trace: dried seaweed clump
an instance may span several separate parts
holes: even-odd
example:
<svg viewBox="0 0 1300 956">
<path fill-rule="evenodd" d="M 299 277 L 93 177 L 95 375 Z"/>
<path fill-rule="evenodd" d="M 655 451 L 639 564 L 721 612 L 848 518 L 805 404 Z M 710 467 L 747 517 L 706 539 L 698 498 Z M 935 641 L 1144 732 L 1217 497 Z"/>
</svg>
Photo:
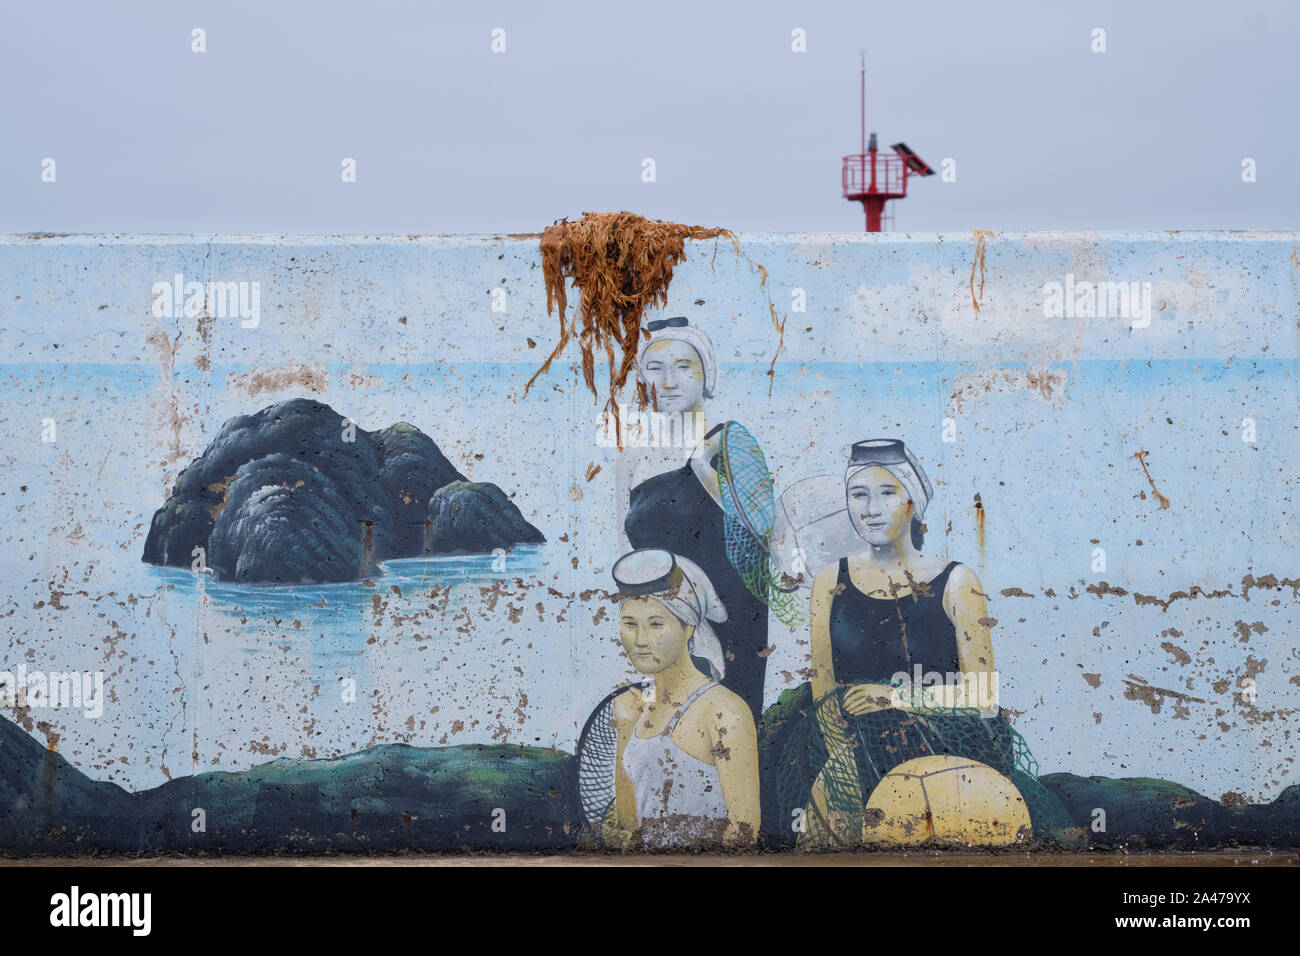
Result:
<svg viewBox="0 0 1300 956">
<path fill-rule="evenodd" d="M 558 306 L 561 338 L 550 355 L 528 382 L 524 394 L 574 337 L 578 339 L 585 382 L 594 395 L 600 398 L 595 382 L 595 348 L 602 348 L 608 357 L 610 373 L 606 407 L 610 408 L 636 362 L 643 314 L 647 307 L 664 307 L 675 266 L 684 259 L 686 239 L 729 238 L 739 253 L 736 237 L 728 230 L 649 220 L 629 212 L 609 213 L 586 212 L 578 222 L 562 221 L 545 229 L 540 240 L 548 316 Z M 566 280 L 571 280 L 580 291 L 580 301 L 570 320 L 566 315 L 568 304 Z"/>
</svg>

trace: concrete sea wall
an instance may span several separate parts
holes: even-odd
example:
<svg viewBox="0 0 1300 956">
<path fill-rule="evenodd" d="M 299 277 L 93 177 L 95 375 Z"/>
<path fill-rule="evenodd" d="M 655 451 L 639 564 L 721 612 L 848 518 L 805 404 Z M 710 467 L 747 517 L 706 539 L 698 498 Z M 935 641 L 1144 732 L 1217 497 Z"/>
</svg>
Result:
<svg viewBox="0 0 1300 956">
<path fill-rule="evenodd" d="M 1 438 L 0 851 L 517 848 L 617 845 L 588 815 L 574 753 L 593 709 L 620 685 L 645 678 L 625 651 L 611 566 L 627 550 L 628 489 L 686 464 L 695 440 L 617 448 L 581 375 L 576 343 L 524 394 L 558 337 L 558 318 L 547 315 L 537 236 L 201 237 L 73 235 L 0 237 Z M 767 269 L 767 286 L 727 242 L 690 243 L 660 316 L 685 316 L 713 345 L 715 386 L 697 405 L 703 426 L 740 421 L 761 447 L 778 512 L 785 492 L 814 475 L 843 480 L 849 446 L 866 439 L 902 439 L 929 476 L 923 552 L 937 567 L 959 561 L 985 601 L 1002 717 L 1032 753 L 1034 772 L 1064 823 L 1025 828 L 1011 843 L 1162 847 L 1297 843 L 1300 803 L 1294 775 L 1299 709 L 1300 233 L 976 234 L 937 235 L 741 235 L 741 250 Z M 764 805 L 760 840 L 795 849 L 812 804 L 768 795 L 798 749 L 773 726 L 812 676 L 811 568 L 784 595 L 792 608 L 725 648 L 733 672 L 759 673 L 762 702 L 752 709 Z M 981 842 L 975 820 L 993 791 L 971 778 L 952 791 L 956 830 L 927 829 L 910 841 Z M 790 572 L 790 553 L 757 529 L 773 576 Z M 150 539 L 178 542 L 164 562 Z"/>
</svg>

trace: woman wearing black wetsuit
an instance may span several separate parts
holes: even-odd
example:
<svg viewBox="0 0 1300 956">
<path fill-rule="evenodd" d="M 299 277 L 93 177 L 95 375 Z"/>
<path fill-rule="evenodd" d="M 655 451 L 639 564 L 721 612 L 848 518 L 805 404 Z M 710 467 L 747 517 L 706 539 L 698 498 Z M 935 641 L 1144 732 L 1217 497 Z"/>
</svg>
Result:
<svg viewBox="0 0 1300 956">
<path fill-rule="evenodd" d="M 723 511 L 718 499 L 716 434 L 720 428 L 713 428 L 685 466 L 651 477 L 632 488 L 624 528 L 628 540 L 635 549 L 661 548 L 686 557 L 701 568 L 713 584 L 728 612 L 727 621 L 715 627 L 726 662 L 720 683 L 746 701 L 758 722 L 762 714 L 768 630 L 768 607 L 749 590 L 727 556 Z M 653 335 L 642 347 L 637 372 L 653 408 L 660 412 L 701 415 L 704 400 L 714 396 L 718 367 L 712 343 L 701 330 L 690 325 L 684 316 L 647 323 Z"/>
<path fill-rule="evenodd" d="M 868 595 L 855 585 L 850 574 L 848 557 L 842 557 L 838 564 L 830 610 L 830 628 L 833 680 L 847 684 L 870 683 L 890 684 L 892 675 L 903 673 L 912 678 L 915 663 L 923 663 L 926 670 L 946 674 L 959 672 L 959 659 L 955 625 L 944 609 L 943 597 L 952 571 L 962 566 L 953 560 L 934 578 L 903 599 Z"/>
<path fill-rule="evenodd" d="M 898 765 L 918 757 L 961 756 L 984 764 L 1008 778 L 1026 799 L 1035 829 L 1069 826 L 1060 803 L 1039 783 L 1027 749 L 996 707 L 996 676 L 987 607 L 980 581 L 970 568 L 955 561 L 945 562 L 921 554 L 923 514 L 934 492 L 919 463 L 899 440 L 873 440 L 854 444 L 844 483 L 848 518 L 867 548 L 823 569 L 814 579 L 811 602 L 811 679 L 801 712 L 806 716 L 795 722 L 778 762 L 781 815 L 806 807 L 807 825 L 799 840 L 810 845 L 854 844 L 863 841 L 863 808 L 882 778 Z M 936 674 L 951 684 L 921 687 L 917 670 L 929 685 Z"/>
</svg>

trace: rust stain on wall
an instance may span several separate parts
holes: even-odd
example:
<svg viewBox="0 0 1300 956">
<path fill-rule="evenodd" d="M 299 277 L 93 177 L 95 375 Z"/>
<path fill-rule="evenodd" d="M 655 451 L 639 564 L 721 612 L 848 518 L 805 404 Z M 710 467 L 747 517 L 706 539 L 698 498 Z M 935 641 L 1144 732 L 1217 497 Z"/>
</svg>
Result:
<svg viewBox="0 0 1300 956">
<path fill-rule="evenodd" d="M 324 364 L 290 364 L 284 366 L 265 368 L 256 368 L 246 373 L 228 375 L 226 381 L 228 390 L 252 398 L 265 393 L 300 389 L 314 393 L 323 393 L 328 389 L 327 373 Z"/>
</svg>

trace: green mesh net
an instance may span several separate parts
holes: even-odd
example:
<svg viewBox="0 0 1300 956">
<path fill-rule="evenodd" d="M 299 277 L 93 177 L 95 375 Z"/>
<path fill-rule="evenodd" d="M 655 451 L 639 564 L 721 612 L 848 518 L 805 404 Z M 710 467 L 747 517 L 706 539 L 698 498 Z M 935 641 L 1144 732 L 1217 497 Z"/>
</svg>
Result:
<svg viewBox="0 0 1300 956">
<path fill-rule="evenodd" d="M 727 558 L 752 594 L 767 605 L 780 621 L 791 626 L 804 623 L 803 600 L 797 587 L 784 587 L 771 554 L 771 538 L 776 518 L 776 510 L 773 481 L 760 446 L 743 425 L 727 421 L 720 435 L 717 473 L 724 516 L 724 535 Z"/>
<path fill-rule="evenodd" d="M 771 801 L 765 809 L 773 815 L 773 823 L 790 821 L 795 810 L 811 810 L 813 785 L 821 780 L 827 812 L 859 820 L 867 799 L 886 774 L 901 764 L 918 757 L 948 755 L 979 761 L 1009 778 L 1025 799 L 1036 840 L 1058 841 L 1074 825 L 1060 800 L 1038 781 L 1038 766 L 1024 738 L 1013 729 L 1002 713 L 985 718 L 977 708 L 945 706 L 927 695 L 911 701 L 913 709 L 884 709 L 856 716 L 845 713 L 841 704 L 847 688 L 837 688 L 814 704 L 809 683 L 800 687 L 798 699 L 786 704 L 787 718 L 775 737 L 764 741 L 770 747 L 765 773 L 771 774 Z M 833 843 L 838 842 L 832 827 L 821 827 Z"/>
<path fill-rule="evenodd" d="M 1036 841 L 1081 846 L 1074 824 L 1061 801 L 1038 780 L 1038 767 L 1024 738 L 1001 716 L 984 718 L 977 709 L 947 707 L 928 699 L 914 701 L 918 711 L 910 714 L 900 710 L 879 711 L 858 717 L 842 714 L 843 687 L 814 704 L 808 682 L 786 692 L 764 713 L 759 730 L 763 826 L 771 847 L 786 845 L 793 839 L 789 826 L 794 809 L 808 810 L 812 786 L 819 776 L 825 782 L 828 808 L 835 812 L 860 813 L 864 802 L 886 773 L 913 757 L 947 754 L 978 760 L 1007 775 L 1026 800 Z M 613 703 L 620 693 L 644 690 L 641 684 L 618 687 L 595 707 L 582 728 L 575 752 L 574 771 L 582 831 L 602 843 L 604 830 L 615 825 L 614 807 L 617 735 Z M 820 727 L 826 719 L 840 719 L 854 759 L 829 760 L 826 736 Z"/>
</svg>

